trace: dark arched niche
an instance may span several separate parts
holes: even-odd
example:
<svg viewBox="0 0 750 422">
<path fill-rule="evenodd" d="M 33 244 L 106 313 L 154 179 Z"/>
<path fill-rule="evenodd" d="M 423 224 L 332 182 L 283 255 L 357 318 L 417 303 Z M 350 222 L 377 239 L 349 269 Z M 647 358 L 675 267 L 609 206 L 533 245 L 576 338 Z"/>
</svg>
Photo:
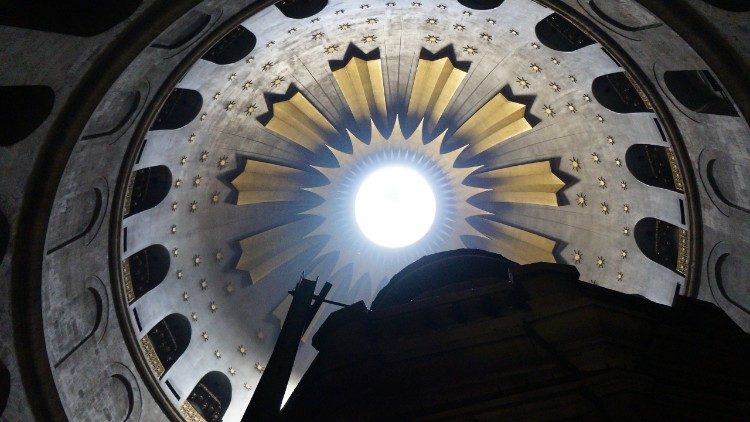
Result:
<svg viewBox="0 0 750 422">
<path fill-rule="evenodd" d="M 2 263 L 10 241 L 10 227 L 8 222 L 5 216 L 0 212 L 0 266 Z"/>
<path fill-rule="evenodd" d="M 6 1 L 0 2 L 0 25 L 17 27 L 84 37 L 95 36 L 108 30 L 129 17 L 141 4 L 143 0 L 101 0 L 97 1 L 85 0 L 69 0 L 65 1 Z"/>
<path fill-rule="evenodd" d="M 686 231 L 674 225 L 654 218 L 649 217 L 640 220 L 634 227 L 634 236 L 636 243 L 643 254 L 650 259 L 675 272 L 683 275 L 678 269 L 680 258 L 680 236 L 686 236 Z"/>
<path fill-rule="evenodd" d="M 161 203 L 170 191 L 172 182 L 172 176 L 170 171 L 166 166 L 160 165 L 137 170 L 134 174 L 131 186 L 128 193 L 129 197 L 129 206 L 125 213 L 127 217 L 152 208 Z"/>
<path fill-rule="evenodd" d="M 0 361 L 0 418 L 4 414 L 4 410 L 5 410 L 10 393 L 10 374 L 8 369 L 5 365 L 4 362 Z"/>
<path fill-rule="evenodd" d="M 211 48 L 202 58 L 213 63 L 221 65 L 225 65 L 237 62 L 247 56 L 255 47 L 257 42 L 257 38 L 253 33 L 242 26 L 238 26 L 215 44 Z"/>
<path fill-rule="evenodd" d="M 477 10 L 487 10 L 495 8 L 501 5 L 505 0 L 458 0 L 459 3 L 465 7 Z"/>
<path fill-rule="evenodd" d="M 746 12 L 750 11 L 750 1 L 746 0 L 703 0 L 703 2 L 715 7 L 725 10 L 733 12 Z"/>
<path fill-rule="evenodd" d="M 646 112 L 650 111 L 639 94 L 636 88 L 627 77 L 624 72 L 618 72 L 599 76 L 592 81 L 592 92 L 599 103 L 614 112 L 621 113 L 627 113 Z"/>
<path fill-rule="evenodd" d="M 191 327 L 188 318 L 180 314 L 175 313 L 167 316 L 158 323 L 149 331 L 147 335 L 165 371 L 160 376 L 167 372 L 188 347 L 191 339 Z"/>
<path fill-rule="evenodd" d="M 328 2 L 327 0 L 282 0 L 276 3 L 276 7 L 287 17 L 295 19 L 302 19 L 310 17 L 320 12 L 327 6 Z"/>
<path fill-rule="evenodd" d="M 714 77 L 706 70 L 687 70 L 685 71 L 669 71 L 665 72 L 664 77 L 665 82 L 670 92 L 682 105 L 691 110 L 700 113 L 733 116 L 738 116 L 737 112 L 725 93 Z"/>
<path fill-rule="evenodd" d="M 170 264 L 170 255 L 168 250 L 162 245 L 151 245 L 129 257 L 126 261 L 133 293 L 132 301 L 136 300 L 161 283 L 168 272 Z"/>
<path fill-rule="evenodd" d="M 195 119 L 202 107 L 203 101 L 201 94 L 195 90 L 179 88 L 175 88 L 165 102 L 155 120 L 150 130 L 171 130 L 183 127 Z"/>
<path fill-rule="evenodd" d="M 231 384 L 227 376 L 220 372 L 216 371 L 212 371 L 205 375 L 198 383 L 187 398 L 187 401 L 203 416 L 206 421 L 213 422 L 221 421 L 231 401 L 232 395 L 232 391 Z"/>
<path fill-rule="evenodd" d="M 48 117 L 52 109 L 55 97 L 54 92 L 50 87 L 42 85 L 29 85 L 25 86 L 4 86 L 0 87 L 0 134 L 0 146 L 10 146 L 24 139 L 37 129 Z"/>
<path fill-rule="evenodd" d="M 564 52 L 571 52 L 595 43 L 594 41 L 569 21 L 557 13 L 553 13 L 537 23 L 535 30 L 536 35 L 540 42 L 552 49 Z"/>
<path fill-rule="evenodd" d="M 663 146 L 640 144 L 634 144 L 628 148 L 625 158 L 626 164 L 629 170 L 636 179 L 648 185 L 675 191 L 679 191 L 676 187 L 671 167 L 667 148 Z"/>
</svg>

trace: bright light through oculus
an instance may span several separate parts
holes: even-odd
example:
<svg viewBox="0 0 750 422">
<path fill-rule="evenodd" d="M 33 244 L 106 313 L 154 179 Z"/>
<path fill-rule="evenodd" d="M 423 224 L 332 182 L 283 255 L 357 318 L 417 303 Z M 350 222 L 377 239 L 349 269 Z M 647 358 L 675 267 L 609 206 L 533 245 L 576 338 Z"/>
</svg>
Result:
<svg viewBox="0 0 750 422">
<path fill-rule="evenodd" d="M 390 248 L 398 248 L 410 245 L 421 239 L 429 230 L 433 223 L 436 211 L 435 197 L 430 186 L 422 175 L 410 168 L 394 166 L 379 169 L 370 174 L 360 186 L 355 199 L 355 218 L 360 229 L 367 238 L 378 245 Z"/>
</svg>

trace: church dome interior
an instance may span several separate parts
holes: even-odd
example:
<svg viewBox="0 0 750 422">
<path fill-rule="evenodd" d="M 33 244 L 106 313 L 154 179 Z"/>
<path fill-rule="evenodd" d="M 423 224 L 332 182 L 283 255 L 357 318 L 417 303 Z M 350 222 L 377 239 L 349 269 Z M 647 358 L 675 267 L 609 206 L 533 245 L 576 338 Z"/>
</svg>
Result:
<svg viewBox="0 0 750 422">
<path fill-rule="evenodd" d="M 6 64 L 0 68 L 0 167 L 0 322 L 4 334 L 0 354 L 0 416 L 12 420 L 241 420 L 267 365 L 301 277 L 331 282 L 330 302 L 371 306 L 393 276 L 424 256 L 465 248 L 489 251 L 517 264 L 549 263 L 575 266 L 581 281 L 669 306 L 682 296 L 715 304 L 746 332 L 750 329 L 750 204 L 748 198 L 750 143 L 750 11 L 743 1 L 680 0 L 673 5 L 653 0 L 394 0 L 171 1 L 123 0 L 91 5 L 82 1 L 27 7 L 14 4 L 0 6 L 0 32 Z M 317 354 L 311 338 L 338 305 L 322 305 L 302 338 L 285 396 L 290 395 Z"/>
</svg>

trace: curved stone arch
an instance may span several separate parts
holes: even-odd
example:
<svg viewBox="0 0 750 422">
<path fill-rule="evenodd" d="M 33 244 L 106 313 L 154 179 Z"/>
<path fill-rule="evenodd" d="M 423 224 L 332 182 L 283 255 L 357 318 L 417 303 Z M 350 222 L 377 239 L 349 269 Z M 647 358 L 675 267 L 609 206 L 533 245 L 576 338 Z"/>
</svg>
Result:
<svg viewBox="0 0 750 422">
<path fill-rule="evenodd" d="M 112 90 L 100 103 L 81 137 L 81 141 L 92 141 L 104 138 L 109 144 L 113 144 L 119 140 L 135 122 L 144 109 L 151 92 L 151 86 L 149 81 L 142 81 L 135 89 L 125 90 Z"/>
<path fill-rule="evenodd" d="M 232 389 L 230 379 L 224 374 L 217 371 L 211 371 L 202 377 L 188 396 L 181 408 L 182 413 L 187 416 L 193 412 L 198 412 L 205 420 L 221 420 L 229 406 L 232 398 Z"/>
<path fill-rule="evenodd" d="M 41 125 L 46 121 L 52 110 L 55 100 L 55 92 L 47 85 L 24 85 L 22 86 L 0 86 L 0 125 L 3 129 L 0 135 L 0 147 L 6 147 L 16 144 L 29 136 Z"/>
<path fill-rule="evenodd" d="M 97 235 L 103 223 L 109 201 L 109 189 L 108 182 L 102 176 L 94 181 L 91 188 L 82 192 L 67 200 L 72 208 L 77 208 L 80 213 L 79 216 L 84 217 L 78 219 L 79 225 L 72 224 L 60 225 L 58 230 L 50 234 L 52 240 L 49 242 L 55 245 L 48 249 L 47 256 L 68 246 L 81 239 L 84 239 L 84 244 L 89 245 Z M 74 232 L 65 232 L 72 228 Z M 90 206 L 84 202 L 90 203 Z M 87 196 L 91 198 L 87 200 Z"/>
<path fill-rule="evenodd" d="M 587 35 L 576 26 L 558 13 L 553 13 L 548 16 L 537 23 L 535 27 L 535 33 L 540 42 L 547 47 L 557 51 L 566 52 L 572 52 L 595 43 L 596 42 Z"/>
<path fill-rule="evenodd" d="M 81 313 L 81 307 L 84 306 L 86 310 L 93 311 L 92 320 L 90 326 L 84 335 L 63 355 L 53 364 L 53 368 L 58 368 L 92 338 L 98 343 L 103 337 L 108 321 L 109 307 L 105 288 L 102 282 L 98 277 L 92 276 L 85 281 L 86 289 L 66 304 L 62 309 L 58 316 L 59 320 L 66 320 L 66 315 L 74 320 L 68 325 L 74 325 L 73 322 L 80 321 Z M 93 307 L 86 305 L 87 299 L 91 299 Z M 70 315 L 70 309 L 76 309 L 75 315 Z M 71 337 L 67 334 L 66 338 Z"/>
<path fill-rule="evenodd" d="M 214 44 L 201 58 L 218 65 L 226 65 L 238 62 L 250 54 L 254 49 L 257 43 L 257 36 L 253 33 L 243 26 L 239 25 Z"/>
<path fill-rule="evenodd" d="M 634 177 L 641 182 L 648 185 L 677 192 L 681 192 L 685 190 L 682 185 L 681 176 L 675 177 L 674 171 L 679 171 L 672 166 L 676 166 L 676 160 L 673 153 L 666 147 L 661 145 L 643 144 L 633 144 L 626 150 L 625 160 L 627 168 Z"/>
<path fill-rule="evenodd" d="M 194 120 L 201 110 L 203 103 L 203 99 L 201 94 L 194 90 L 182 88 L 175 88 L 170 94 L 163 105 L 152 125 L 150 130 L 174 130 L 185 126 Z"/>
<path fill-rule="evenodd" d="M 123 280 L 127 300 L 131 303 L 143 296 L 162 282 L 165 278 L 169 270 L 171 258 L 168 250 L 163 245 L 151 245 L 126 258 L 122 264 Z"/>
<path fill-rule="evenodd" d="M 592 92 L 597 101 L 603 106 L 612 111 L 620 114 L 651 112 L 651 108 L 650 103 L 631 80 L 624 71 L 597 76 L 592 83 Z"/>
<path fill-rule="evenodd" d="M 315 15 L 324 9 L 328 4 L 328 0 L 281 0 L 274 5 L 287 17 L 294 19 L 304 19 Z"/>
<path fill-rule="evenodd" d="M 488 10 L 496 8 L 503 4 L 505 0 L 457 0 L 460 4 L 468 8 L 478 10 Z"/>
<path fill-rule="evenodd" d="M 638 247 L 645 256 L 655 262 L 679 274 L 685 276 L 687 269 L 687 246 L 688 242 L 687 235 L 687 231 L 672 224 L 652 217 L 645 217 L 638 221 L 633 229 L 633 236 Z"/>
<path fill-rule="evenodd" d="M 22 2 L 5 2 L 0 11 L 0 25 L 85 37 L 91 37 L 105 32 L 128 18 L 140 7 L 142 0 L 108 0 L 92 3 L 85 0 L 76 0 L 64 2 L 35 2 L 31 4 Z"/>
<path fill-rule="evenodd" d="M 672 70 L 664 72 L 663 79 L 669 93 L 685 108 L 695 113 L 737 117 L 740 116 L 726 93 L 713 75 L 707 70 Z"/>
<path fill-rule="evenodd" d="M 127 397 L 127 410 L 123 421 L 140 421 L 143 405 L 140 385 L 135 375 L 129 367 L 119 362 L 109 364 L 107 372 L 112 380 L 115 380 L 121 383 L 125 389 Z"/>
<path fill-rule="evenodd" d="M 658 27 L 663 25 L 651 14 L 644 10 L 631 8 L 626 10 L 620 9 L 623 7 L 621 3 L 602 1 L 598 3 L 594 0 L 588 0 L 588 5 L 594 15 L 603 21 L 608 25 L 622 31 L 630 32 L 634 33 Z M 583 6 L 583 0 L 578 0 L 579 5 Z M 613 16 L 613 12 L 621 12 L 617 16 Z M 629 17 L 630 21 L 623 21 L 623 18 L 628 19 Z M 619 34 L 627 38 L 634 39 L 621 34 Z"/>
<path fill-rule="evenodd" d="M 169 168 L 163 165 L 158 165 L 137 170 L 132 173 L 127 190 L 125 199 L 124 210 L 125 218 L 139 213 L 155 207 L 163 201 L 171 190 L 172 184 L 172 174 Z"/>
<path fill-rule="evenodd" d="M 175 28 L 159 36 L 151 46 L 153 48 L 168 50 L 177 50 L 187 45 L 207 28 L 211 21 L 211 15 L 198 10 L 192 10 L 187 13 L 176 23 Z"/>
</svg>

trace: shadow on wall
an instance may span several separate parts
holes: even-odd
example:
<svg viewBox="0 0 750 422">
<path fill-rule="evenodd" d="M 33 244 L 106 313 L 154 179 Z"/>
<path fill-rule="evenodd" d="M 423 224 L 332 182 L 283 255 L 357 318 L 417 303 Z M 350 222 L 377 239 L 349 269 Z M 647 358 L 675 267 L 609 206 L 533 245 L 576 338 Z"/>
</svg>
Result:
<svg viewBox="0 0 750 422">
<path fill-rule="evenodd" d="M 650 108 L 644 101 L 636 88 L 623 71 L 599 76 L 592 81 L 592 91 L 594 96 L 600 104 L 614 112 L 626 114 L 633 113 L 649 112 Z"/>
<path fill-rule="evenodd" d="M 5 365 L 4 362 L 0 361 L 0 418 L 3 415 L 5 410 L 10 393 L 10 375 L 9 371 Z"/>
<path fill-rule="evenodd" d="M 295 19 L 302 19 L 310 17 L 320 12 L 327 6 L 328 2 L 327 0 L 282 0 L 275 4 L 277 8 L 287 17 Z"/>
<path fill-rule="evenodd" d="M 703 2 L 715 7 L 725 10 L 733 12 L 746 12 L 750 11 L 750 2 L 746 0 L 703 0 Z"/>
<path fill-rule="evenodd" d="M 198 383 L 187 398 L 188 402 L 208 421 L 220 421 L 229 406 L 232 396 L 232 391 L 231 384 L 227 376 L 220 372 L 216 371 L 212 371 L 205 375 Z"/>
<path fill-rule="evenodd" d="M 108 30 L 129 17 L 141 4 L 143 0 L 101 0 L 94 2 L 87 0 L 68 0 L 66 1 L 5 1 L 0 4 L 0 25 L 85 37 L 95 36 Z"/>
<path fill-rule="evenodd" d="M 679 191 L 676 187 L 666 147 L 657 145 L 635 144 L 628 148 L 625 159 L 627 167 L 633 176 L 640 181 L 648 185 L 674 191 Z"/>
<path fill-rule="evenodd" d="M 209 51 L 201 58 L 219 65 L 225 65 L 237 62 L 247 56 L 255 47 L 257 42 L 257 38 L 253 33 L 242 26 L 238 26 L 226 35 L 209 49 Z"/>
<path fill-rule="evenodd" d="M 679 274 L 684 275 L 679 269 L 681 264 L 681 255 L 679 249 L 681 241 L 681 237 L 686 235 L 686 231 L 672 224 L 651 217 L 647 217 L 639 221 L 634 228 L 634 236 L 636 243 L 643 254 L 655 262 Z"/>
<path fill-rule="evenodd" d="M 27 137 L 39 127 L 48 117 L 52 109 L 55 97 L 54 92 L 50 87 L 42 85 L 30 85 L 26 86 L 0 86 L 0 128 L 0 146 L 11 146 Z M 4 13 L 0 9 L 0 16 Z"/>
<path fill-rule="evenodd" d="M 125 210 L 126 217 L 131 216 L 154 207 L 161 203 L 170 191 L 172 183 L 172 174 L 166 166 L 160 165 L 137 170 L 132 178 L 132 185 L 128 190 L 130 195 L 129 208 Z"/>
<path fill-rule="evenodd" d="M 5 216 L 0 212 L 0 266 L 2 263 L 10 241 L 10 229 L 9 224 Z"/>
</svg>

